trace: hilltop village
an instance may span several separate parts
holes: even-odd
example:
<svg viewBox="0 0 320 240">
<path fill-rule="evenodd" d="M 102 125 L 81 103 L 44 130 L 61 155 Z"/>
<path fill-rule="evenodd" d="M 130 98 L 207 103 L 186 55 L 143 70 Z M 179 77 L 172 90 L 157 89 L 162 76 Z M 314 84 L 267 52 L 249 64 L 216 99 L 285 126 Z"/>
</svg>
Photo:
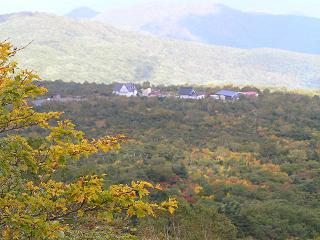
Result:
<svg viewBox="0 0 320 240">
<path fill-rule="evenodd" d="M 171 98 L 187 100 L 201 100 L 207 98 L 216 100 L 229 101 L 234 101 L 239 100 L 244 97 L 259 97 L 259 91 L 247 90 L 249 91 L 239 91 L 228 89 L 221 89 L 216 91 L 212 90 L 204 91 L 199 91 L 195 88 L 191 86 L 183 86 L 179 87 L 175 90 L 167 90 L 160 87 L 153 88 L 149 83 L 141 85 L 139 85 L 132 83 L 116 83 L 111 85 L 110 93 L 100 93 L 101 96 L 112 97 L 112 96 L 135 97 L 160 98 L 161 99 L 167 98 Z M 54 102 L 63 102 L 61 103 L 76 101 L 85 101 L 87 96 L 83 96 L 67 95 L 59 93 L 51 93 L 44 98 L 33 100 L 33 105 L 40 106 L 47 103 Z"/>
<path fill-rule="evenodd" d="M 237 92 L 232 90 L 228 90 L 224 89 L 217 92 L 216 93 L 198 92 L 192 87 L 180 87 L 177 95 L 173 97 L 184 99 L 193 99 L 198 100 L 203 99 L 209 97 L 218 100 L 238 100 L 242 96 L 254 97 L 258 97 L 259 93 L 255 91 L 241 92 Z M 151 87 L 139 89 L 135 84 L 131 83 L 115 83 L 113 90 L 114 95 L 130 97 L 135 97 L 139 96 L 146 97 L 169 97 L 168 95 L 164 94 L 158 89 L 152 89 Z"/>
</svg>

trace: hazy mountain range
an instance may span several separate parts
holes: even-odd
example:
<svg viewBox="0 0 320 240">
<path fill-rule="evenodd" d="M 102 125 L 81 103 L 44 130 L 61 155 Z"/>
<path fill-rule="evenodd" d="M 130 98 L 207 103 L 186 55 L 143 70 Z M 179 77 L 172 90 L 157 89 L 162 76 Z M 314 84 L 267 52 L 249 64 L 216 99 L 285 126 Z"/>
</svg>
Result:
<svg viewBox="0 0 320 240">
<path fill-rule="evenodd" d="M 26 44 L 33 39 L 33 43 L 17 56 L 25 66 L 37 70 L 46 79 L 82 82 L 86 81 L 111 83 L 117 81 L 130 81 L 137 82 L 150 81 L 155 84 L 224 84 L 231 83 L 239 85 L 248 85 L 285 87 L 296 88 L 320 88 L 320 55 L 312 55 L 272 49 L 239 49 L 178 40 L 161 39 L 132 32 L 123 31 L 102 23 L 90 20 L 75 20 L 69 17 L 64 17 L 40 13 L 20 13 L 0 17 L 0 39 L 8 39 L 18 45 Z"/>
<path fill-rule="evenodd" d="M 66 15 L 69 17 L 71 17 L 75 19 L 91 19 L 99 15 L 99 12 L 96 11 L 90 8 L 86 7 L 81 7 L 74 9 Z"/>
<path fill-rule="evenodd" d="M 96 16 L 95 19 L 126 30 L 140 31 L 162 37 L 195 41 L 210 44 L 227 46 L 241 48 L 274 48 L 293 51 L 316 54 L 320 54 L 320 19 L 308 17 L 289 15 L 273 15 L 269 14 L 245 12 L 233 9 L 223 5 L 211 3 L 207 1 L 199 1 L 191 0 L 185 3 L 174 3 L 165 1 L 143 4 L 129 8 L 125 8 L 109 10 Z"/>
</svg>

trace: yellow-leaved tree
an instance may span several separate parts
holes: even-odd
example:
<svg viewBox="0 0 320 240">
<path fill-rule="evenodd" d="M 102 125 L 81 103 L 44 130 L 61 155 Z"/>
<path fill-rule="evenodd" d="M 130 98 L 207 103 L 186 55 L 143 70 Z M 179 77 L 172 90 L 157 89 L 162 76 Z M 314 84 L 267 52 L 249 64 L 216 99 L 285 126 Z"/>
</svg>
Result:
<svg viewBox="0 0 320 240">
<path fill-rule="evenodd" d="M 125 218 L 155 216 L 157 211 L 166 211 L 173 213 L 178 204 L 174 198 L 161 203 L 149 202 L 145 199 L 156 186 L 146 182 L 133 182 L 129 185 L 115 185 L 108 187 L 104 187 L 104 176 L 84 176 L 70 184 L 54 180 L 54 172 L 66 166 L 68 161 L 78 159 L 102 152 L 106 153 L 111 150 L 118 149 L 121 142 L 125 141 L 125 136 L 106 137 L 99 139 L 86 139 L 83 132 L 77 131 L 74 124 L 69 121 L 58 121 L 62 113 L 54 112 L 42 113 L 35 111 L 29 103 L 31 99 L 46 93 L 46 89 L 38 86 L 33 82 L 40 79 L 34 72 L 19 69 L 13 58 L 19 49 L 14 48 L 11 44 L 5 41 L 0 43 L 0 239 L 56 239 L 64 237 L 66 232 L 82 223 L 87 219 L 94 219 L 94 222 L 109 223 L 116 216 L 121 216 Z M 29 128 L 33 126 L 37 126 L 44 129 L 47 134 L 36 144 L 29 139 L 23 136 L 19 130 Z"/>
</svg>

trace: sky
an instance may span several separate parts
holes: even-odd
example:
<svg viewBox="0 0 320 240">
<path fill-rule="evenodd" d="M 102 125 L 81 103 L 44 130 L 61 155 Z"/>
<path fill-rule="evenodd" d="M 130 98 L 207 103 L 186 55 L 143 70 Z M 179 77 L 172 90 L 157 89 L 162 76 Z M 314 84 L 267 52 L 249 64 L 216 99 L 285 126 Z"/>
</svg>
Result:
<svg viewBox="0 0 320 240">
<path fill-rule="evenodd" d="M 0 14 L 23 11 L 36 11 L 49 12 L 59 14 L 65 14 L 77 7 L 86 6 L 102 13 L 105 9 L 127 7 L 146 2 L 151 2 L 155 0 L 8 0 L 0 0 Z M 237 9 L 246 11 L 263 12 L 277 14 L 293 14 L 317 17 L 320 18 L 320 0 L 207 0 L 216 3 L 221 3 Z M 188 0 L 170 0 L 176 2 L 182 2 Z"/>
</svg>

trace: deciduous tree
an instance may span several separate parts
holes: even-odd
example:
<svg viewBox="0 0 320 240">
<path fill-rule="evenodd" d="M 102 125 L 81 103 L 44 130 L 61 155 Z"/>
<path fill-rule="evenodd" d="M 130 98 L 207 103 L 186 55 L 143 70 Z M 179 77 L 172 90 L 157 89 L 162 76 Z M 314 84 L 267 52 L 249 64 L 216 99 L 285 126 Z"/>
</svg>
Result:
<svg viewBox="0 0 320 240">
<path fill-rule="evenodd" d="M 150 194 L 150 190 L 158 187 L 146 182 L 133 182 L 129 185 L 113 185 L 107 188 L 104 184 L 104 176 L 84 176 L 73 182 L 65 183 L 54 179 L 54 172 L 66 166 L 67 162 L 77 160 L 102 152 L 106 153 L 112 150 L 120 148 L 120 143 L 127 139 L 121 135 L 113 137 L 109 136 L 99 139 L 87 139 L 81 131 L 76 130 L 75 125 L 70 121 L 58 121 L 62 113 L 58 112 L 39 113 L 30 104 L 30 100 L 46 92 L 45 88 L 37 86 L 33 81 L 41 79 L 32 71 L 19 69 L 13 58 L 19 49 L 13 48 L 11 44 L 3 41 L 0 45 L 0 180 L 0 239 L 53 239 L 61 237 L 67 231 L 87 217 L 93 218 L 97 221 L 105 221 L 110 222 L 115 216 L 138 217 L 155 216 L 158 210 L 173 213 L 178 204 L 174 198 L 161 203 L 151 203 L 144 200 Z M 45 129 L 46 136 L 35 142 L 25 137 L 20 131 L 35 126 Z"/>
</svg>

